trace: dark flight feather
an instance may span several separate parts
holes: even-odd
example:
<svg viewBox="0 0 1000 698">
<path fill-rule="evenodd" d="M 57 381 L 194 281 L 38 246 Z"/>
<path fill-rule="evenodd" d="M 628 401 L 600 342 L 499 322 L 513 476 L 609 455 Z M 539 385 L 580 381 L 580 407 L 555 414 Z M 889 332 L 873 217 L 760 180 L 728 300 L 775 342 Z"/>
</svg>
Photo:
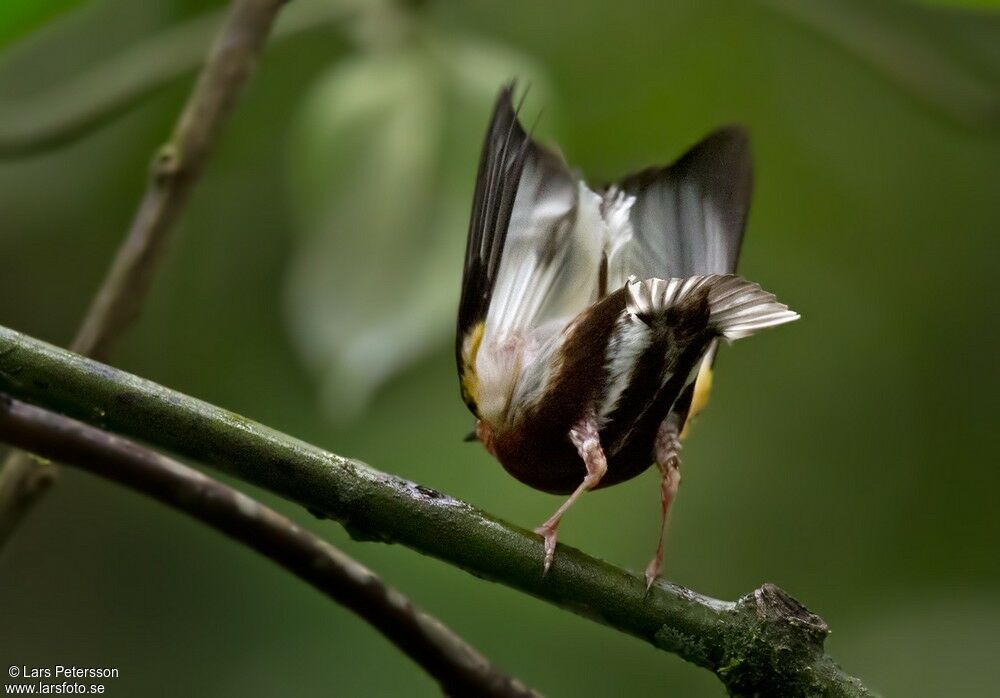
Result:
<svg viewBox="0 0 1000 698">
<path fill-rule="evenodd" d="M 480 159 L 466 249 L 458 316 L 456 353 L 460 371 L 462 367 L 462 346 L 467 333 L 478 323 L 485 319 L 500 266 L 505 240 L 517 190 L 528 152 L 530 140 L 518 121 L 512 98 L 514 85 L 510 84 L 503 89 L 497 99 Z"/>
<path fill-rule="evenodd" d="M 632 258 L 641 267 L 630 271 L 640 277 L 682 278 L 694 275 L 733 273 L 736 269 L 749 208 L 752 189 L 752 167 L 748 133 L 740 126 L 729 126 L 713 132 L 669 166 L 646 169 L 628 176 L 618 184 L 618 188 L 637 198 L 630 210 L 630 218 L 640 253 Z"/>
</svg>

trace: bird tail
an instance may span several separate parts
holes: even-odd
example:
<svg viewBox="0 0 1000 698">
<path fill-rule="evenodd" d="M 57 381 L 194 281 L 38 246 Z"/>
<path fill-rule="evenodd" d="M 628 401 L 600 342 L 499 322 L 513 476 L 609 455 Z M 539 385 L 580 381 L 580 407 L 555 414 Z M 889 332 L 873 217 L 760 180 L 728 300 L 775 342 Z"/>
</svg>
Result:
<svg viewBox="0 0 1000 698">
<path fill-rule="evenodd" d="M 760 330 L 792 322 L 800 317 L 786 305 L 777 301 L 775 295 L 762 289 L 760 285 L 733 274 L 720 275 L 693 276 L 685 278 L 639 280 L 631 276 L 627 285 L 627 309 L 639 317 L 647 317 L 704 294 L 709 305 L 709 326 L 721 336 L 730 341 L 749 336 Z"/>
</svg>

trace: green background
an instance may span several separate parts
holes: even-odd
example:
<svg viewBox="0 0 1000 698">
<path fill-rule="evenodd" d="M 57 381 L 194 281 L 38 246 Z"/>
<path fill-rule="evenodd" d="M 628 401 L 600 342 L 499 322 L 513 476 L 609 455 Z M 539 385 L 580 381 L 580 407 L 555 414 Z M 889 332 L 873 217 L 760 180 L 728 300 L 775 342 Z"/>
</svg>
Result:
<svg viewBox="0 0 1000 698">
<path fill-rule="evenodd" d="M 546 108 L 540 132 L 557 138 L 570 161 L 596 180 L 675 157 L 716 124 L 742 121 L 752 132 L 757 180 L 741 270 L 800 311 L 802 321 L 723 350 L 713 398 L 684 449 L 684 478 L 668 538 L 666 574 L 673 581 L 728 600 L 771 580 L 802 600 L 833 627 L 827 647 L 843 666 L 888 696 L 975 696 L 993 693 L 1000 621 L 1000 515 L 996 425 L 1000 137 L 1000 18 L 986 10 L 938 10 L 892 3 L 808 2 L 818 22 L 804 21 L 783 2 L 432 2 L 416 12 L 424 33 L 492 45 L 528 61 L 538 76 L 532 109 Z M 471 421 L 459 399 L 448 332 L 435 335 L 431 350 L 386 382 L 353 421 L 329 416 L 338 386 L 303 361 L 290 327 L 289 274 L 309 216 L 304 187 L 323 192 L 325 174 L 303 183 L 301 110 L 333 65 L 375 49 L 328 25 L 271 46 L 190 203 L 140 322 L 117 351 L 114 363 L 128 370 L 455 496 L 525 527 L 541 522 L 560 501 L 511 480 L 481 448 L 460 442 Z M 0 663 L 33 666 L 69 664 L 119 667 L 107 695 L 436 695 L 436 686 L 370 628 L 274 566 L 172 511 L 87 475 L 64 470 L 59 485 L 18 532 L 0 559 Z M 131 217 L 153 149 L 164 140 L 191 84 L 184 77 L 116 121 L 60 150 L 0 163 L 0 324 L 66 345 Z M 647 695 L 719 696 L 723 688 L 710 674 L 616 632 L 396 546 L 354 543 L 338 526 L 256 492 L 370 566 L 513 673 L 551 696 Z M 17 103 L 206 8 L 193 0 L 104 0 L 68 14 L 0 54 L 0 105 Z M 564 521 L 562 540 L 620 565 L 641 571 L 653 550 L 658 512 L 657 477 L 651 474 L 583 498 Z M 441 146 L 450 180 L 432 181 L 436 196 L 466 215 L 487 105 L 443 111 L 471 135 Z M 365 253 L 363 233 L 328 261 L 331 277 L 356 267 L 391 282 L 400 299 L 412 292 L 405 270 L 418 259 Z M 460 258 L 433 260 L 442 289 L 458 284 Z M 410 181 L 404 177 L 362 202 L 392 207 Z M 334 308 L 365 308 L 369 299 L 342 295 L 319 299 Z M 462 222 L 434 231 L 461 248 Z M 422 230 L 398 231 L 420 251 Z M 484 95 L 497 86 L 484 74 Z"/>
</svg>

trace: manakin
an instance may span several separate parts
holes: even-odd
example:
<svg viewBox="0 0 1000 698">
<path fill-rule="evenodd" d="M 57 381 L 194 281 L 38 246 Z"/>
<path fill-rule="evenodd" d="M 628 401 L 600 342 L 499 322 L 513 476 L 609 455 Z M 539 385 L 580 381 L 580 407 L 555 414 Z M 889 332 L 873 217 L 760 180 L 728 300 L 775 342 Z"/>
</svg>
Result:
<svg viewBox="0 0 1000 698">
<path fill-rule="evenodd" d="M 738 126 L 716 130 L 670 166 L 646 169 L 604 188 L 591 188 L 570 170 L 560 155 L 535 142 L 520 125 L 509 85 L 500 91 L 482 151 L 469 229 L 458 318 L 456 351 L 462 397 L 476 418 L 475 436 L 512 476 L 538 490 L 571 496 L 536 531 L 544 537 L 544 571 L 552 564 L 560 518 L 583 492 L 629 480 L 655 464 L 661 473 L 661 519 L 656 554 L 645 571 L 649 586 L 661 573 L 664 529 L 680 480 L 680 440 L 687 423 L 706 401 L 718 340 L 735 340 L 800 317 L 759 286 L 734 275 L 749 206 L 751 170 L 747 133 Z"/>
</svg>

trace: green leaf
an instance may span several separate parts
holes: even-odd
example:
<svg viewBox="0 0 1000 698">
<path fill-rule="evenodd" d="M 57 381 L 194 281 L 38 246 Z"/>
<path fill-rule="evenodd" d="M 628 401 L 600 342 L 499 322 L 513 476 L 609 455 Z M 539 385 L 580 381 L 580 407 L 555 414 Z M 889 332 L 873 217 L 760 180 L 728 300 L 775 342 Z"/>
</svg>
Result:
<svg viewBox="0 0 1000 698">
<path fill-rule="evenodd" d="M 383 382 L 452 339 L 466 230 L 478 154 L 490 109 L 500 85 L 516 76 L 532 83 L 533 98 L 545 92 L 537 70 L 511 52 L 469 41 L 424 39 L 418 43 L 358 57 L 329 70 L 308 98 L 293 139 L 290 167 L 291 199 L 298 221 L 298 235 L 288 277 L 287 314 L 294 343 L 317 377 L 332 417 L 340 420 L 356 416 Z"/>
<path fill-rule="evenodd" d="M 3 0 L 0 4 L 0 51 L 9 44 L 34 30 L 58 15 L 80 4 L 83 0 Z"/>
</svg>

